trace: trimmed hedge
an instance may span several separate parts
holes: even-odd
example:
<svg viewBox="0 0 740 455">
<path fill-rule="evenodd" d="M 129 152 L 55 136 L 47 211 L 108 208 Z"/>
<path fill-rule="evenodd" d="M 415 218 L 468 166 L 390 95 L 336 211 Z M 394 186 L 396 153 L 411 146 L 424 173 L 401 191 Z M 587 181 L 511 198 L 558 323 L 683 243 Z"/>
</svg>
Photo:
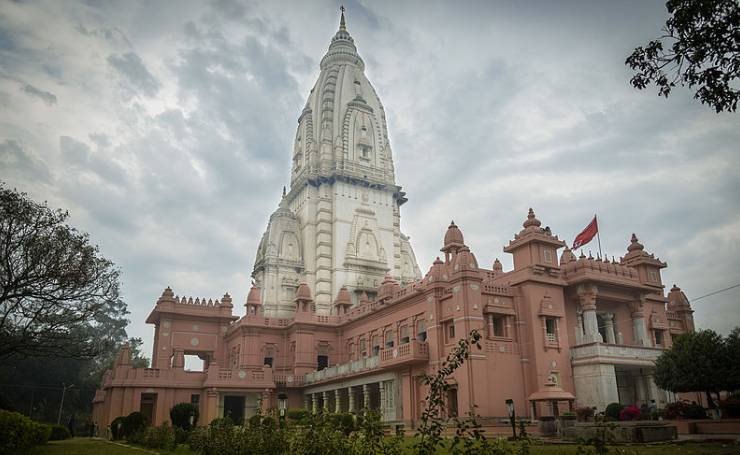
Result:
<svg viewBox="0 0 740 455">
<path fill-rule="evenodd" d="M 10 411 L 0 410 L 0 455 L 24 454 L 29 452 L 33 446 L 46 443 L 52 430 L 50 426 L 36 422 L 19 413 Z"/>
<path fill-rule="evenodd" d="M 72 436 L 68 428 L 62 425 L 54 425 L 50 425 L 50 430 L 51 428 L 49 440 L 53 441 L 58 440 L 63 440 L 71 438 Z"/>
<path fill-rule="evenodd" d="M 170 415 L 173 426 L 188 431 L 197 426 L 199 415 L 198 407 L 193 404 L 185 402 L 181 402 L 173 406 L 170 411 Z M 191 422 L 191 417 L 192 419 L 192 425 Z"/>
<path fill-rule="evenodd" d="M 609 404 L 606 408 L 604 412 L 605 416 L 607 416 L 615 421 L 620 419 L 620 413 L 624 407 L 624 406 L 618 403 L 614 402 Z"/>
</svg>

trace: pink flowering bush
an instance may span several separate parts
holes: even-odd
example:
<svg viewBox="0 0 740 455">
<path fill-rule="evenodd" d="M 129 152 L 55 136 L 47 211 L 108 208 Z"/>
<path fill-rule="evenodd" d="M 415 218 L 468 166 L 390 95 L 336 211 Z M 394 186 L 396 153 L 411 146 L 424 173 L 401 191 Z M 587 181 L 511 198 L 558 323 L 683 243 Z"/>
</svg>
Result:
<svg viewBox="0 0 740 455">
<path fill-rule="evenodd" d="M 627 406 L 622 409 L 619 414 L 619 420 L 624 421 L 639 420 L 641 413 L 640 409 L 633 405 L 631 406 Z"/>
</svg>

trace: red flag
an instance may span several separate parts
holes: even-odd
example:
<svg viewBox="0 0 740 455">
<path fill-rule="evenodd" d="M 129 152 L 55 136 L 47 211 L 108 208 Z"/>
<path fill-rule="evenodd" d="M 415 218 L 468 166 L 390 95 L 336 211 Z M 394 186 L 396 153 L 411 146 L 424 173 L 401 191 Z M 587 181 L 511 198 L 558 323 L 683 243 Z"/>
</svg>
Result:
<svg viewBox="0 0 740 455">
<path fill-rule="evenodd" d="M 598 232 L 598 228 L 597 219 L 595 215 L 594 218 L 582 232 L 577 235 L 573 243 L 572 249 L 578 248 L 590 242 Z"/>
</svg>

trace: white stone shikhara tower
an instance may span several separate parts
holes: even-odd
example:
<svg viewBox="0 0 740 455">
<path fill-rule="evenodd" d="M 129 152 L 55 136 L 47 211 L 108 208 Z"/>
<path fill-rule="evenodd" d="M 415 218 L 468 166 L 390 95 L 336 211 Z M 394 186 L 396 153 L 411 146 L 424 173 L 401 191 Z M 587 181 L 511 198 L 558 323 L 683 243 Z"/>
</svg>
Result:
<svg viewBox="0 0 740 455">
<path fill-rule="evenodd" d="M 364 64 L 346 27 L 343 11 L 339 28 L 321 62 L 321 73 L 299 118 L 293 153 L 290 190 L 283 197 L 277 210 L 273 213 L 258 250 L 253 275 L 259 289 L 266 316 L 289 317 L 293 314 L 295 291 L 300 282 L 305 281 L 312 291 L 317 314 L 330 314 L 338 291 L 345 285 L 356 304 L 363 291 L 372 298 L 387 273 L 403 285 L 421 277 L 408 237 L 400 232 L 400 207 L 406 200 L 400 186 L 396 186 L 392 156 L 383 105 L 364 73 Z"/>
</svg>

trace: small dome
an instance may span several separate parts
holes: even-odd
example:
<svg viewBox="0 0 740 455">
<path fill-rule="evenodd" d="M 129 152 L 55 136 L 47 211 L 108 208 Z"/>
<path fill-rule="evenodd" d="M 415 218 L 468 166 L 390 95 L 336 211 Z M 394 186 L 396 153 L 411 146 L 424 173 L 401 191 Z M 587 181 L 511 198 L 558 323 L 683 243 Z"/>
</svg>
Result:
<svg viewBox="0 0 740 455">
<path fill-rule="evenodd" d="M 444 239 L 444 249 L 451 247 L 462 247 L 464 244 L 464 238 L 462 232 L 454 222 L 454 219 L 449 226 L 445 234 Z"/>
<path fill-rule="evenodd" d="M 425 277 L 425 281 L 428 282 L 446 281 L 445 274 L 445 266 L 443 262 L 438 256 L 433 263 Z"/>
<path fill-rule="evenodd" d="M 392 298 L 395 293 L 401 289 L 400 285 L 387 273 L 378 291 L 378 299 L 381 300 Z"/>
<path fill-rule="evenodd" d="M 668 309 L 672 311 L 683 310 L 689 310 L 691 309 L 689 301 L 685 294 L 679 287 L 674 284 L 667 296 L 668 300 Z"/>
<path fill-rule="evenodd" d="M 629 252 L 636 251 L 640 251 L 644 250 L 644 246 L 640 243 L 639 242 L 637 237 L 635 233 L 633 233 L 631 237 L 631 243 L 628 247 L 627 249 Z"/>
<path fill-rule="evenodd" d="M 310 289 L 308 285 L 304 282 L 299 284 L 296 293 L 295 300 L 298 301 L 302 300 L 303 301 L 311 301 L 312 297 Z"/>
<path fill-rule="evenodd" d="M 352 302 L 351 301 L 351 296 L 348 290 L 345 286 L 342 286 L 338 293 L 338 294 L 335 300 L 334 305 L 338 306 L 345 305 L 350 306 Z"/>
<path fill-rule="evenodd" d="M 466 270 L 473 271 L 478 271 L 478 264 L 476 259 L 474 255 L 467 246 L 463 246 L 454 258 L 452 262 L 453 272 L 461 272 Z"/>
<path fill-rule="evenodd" d="M 541 226 L 541 222 L 537 219 L 534 212 L 532 208 L 530 206 L 528 213 L 527 218 L 523 223 L 523 227 L 526 228 L 531 227 L 529 226 L 539 227 Z"/>
<path fill-rule="evenodd" d="M 246 305 L 261 305 L 261 296 L 260 289 L 253 283 L 251 288 L 247 296 Z"/>
</svg>

